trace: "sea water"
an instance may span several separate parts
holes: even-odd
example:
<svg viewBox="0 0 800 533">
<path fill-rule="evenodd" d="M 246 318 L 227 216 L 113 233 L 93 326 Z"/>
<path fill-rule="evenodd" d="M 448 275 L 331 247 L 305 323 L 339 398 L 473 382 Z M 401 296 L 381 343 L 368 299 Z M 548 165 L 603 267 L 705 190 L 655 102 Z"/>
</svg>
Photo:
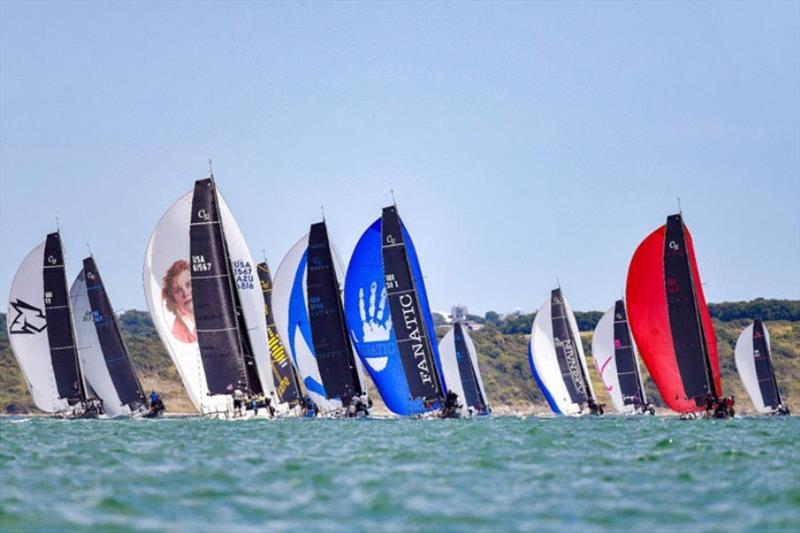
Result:
<svg viewBox="0 0 800 533">
<path fill-rule="evenodd" d="M 220 421 L 195 418 L 148 420 L 64 420 L 20 418 L 0 420 L 0 528 L 4 530 L 128 530 L 225 531 L 305 530 L 372 531 L 672 530 L 683 531 L 800 531 L 800 419 L 788 417 L 682 421 L 672 417 L 606 417 L 575 418 L 495 417 L 467 420 L 338 420 Z"/>
</svg>

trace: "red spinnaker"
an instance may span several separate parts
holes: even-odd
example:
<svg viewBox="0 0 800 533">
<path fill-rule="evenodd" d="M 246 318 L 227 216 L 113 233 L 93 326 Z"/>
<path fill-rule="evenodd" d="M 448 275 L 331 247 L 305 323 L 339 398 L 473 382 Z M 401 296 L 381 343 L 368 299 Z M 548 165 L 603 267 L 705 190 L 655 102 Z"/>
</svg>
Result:
<svg viewBox="0 0 800 533">
<path fill-rule="evenodd" d="M 684 413 L 702 410 L 695 398 L 687 398 L 677 359 L 667 303 L 664 257 L 666 224 L 653 232 L 639 245 L 630 263 L 626 286 L 626 299 L 629 323 L 642 358 L 655 382 L 663 399 L 672 410 Z M 713 327 L 704 296 L 690 233 L 684 225 L 683 229 L 693 282 L 697 308 L 699 313 L 716 391 L 718 396 L 722 395 L 716 340 Z"/>
</svg>

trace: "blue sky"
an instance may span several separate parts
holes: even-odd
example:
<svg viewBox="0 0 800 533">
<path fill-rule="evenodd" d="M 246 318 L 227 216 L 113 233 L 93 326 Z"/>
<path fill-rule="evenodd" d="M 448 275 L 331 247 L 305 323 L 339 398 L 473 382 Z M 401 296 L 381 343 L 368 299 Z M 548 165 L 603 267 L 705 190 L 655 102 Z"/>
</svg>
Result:
<svg viewBox="0 0 800 533">
<path fill-rule="evenodd" d="M 462 302 L 475 312 L 537 309 L 558 278 L 574 309 L 606 309 L 621 292 L 629 259 L 640 240 L 676 210 L 678 195 L 694 238 L 707 297 L 711 302 L 765 297 L 800 298 L 800 6 L 797 2 L 757 3 L 305 3 L 18 3 L 0 2 L 0 295 L 4 300 L 18 263 L 60 221 L 73 277 L 89 242 L 116 308 L 145 308 L 141 279 L 144 249 L 156 221 L 171 203 L 207 173 L 207 158 L 213 158 L 216 178 L 257 258 L 264 248 L 273 268 L 325 207 L 331 235 L 345 258 L 395 190 L 400 212 L 417 245 L 433 307 L 441 310 Z"/>
</svg>

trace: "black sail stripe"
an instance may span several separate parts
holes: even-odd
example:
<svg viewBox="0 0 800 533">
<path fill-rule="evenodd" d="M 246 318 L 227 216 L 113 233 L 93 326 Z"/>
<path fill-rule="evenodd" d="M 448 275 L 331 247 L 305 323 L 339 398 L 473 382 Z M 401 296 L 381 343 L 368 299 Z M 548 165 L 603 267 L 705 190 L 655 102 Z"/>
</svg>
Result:
<svg viewBox="0 0 800 533">
<path fill-rule="evenodd" d="M 551 291 L 551 317 L 554 345 L 560 370 L 572 402 L 579 404 L 586 403 L 589 397 L 589 393 L 581 362 L 577 344 L 581 341 L 575 339 L 572 332 L 563 302 L 563 297 L 560 287 Z"/>
<path fill-rule="evenodd" d="M 391 206 L 383 209 L 382 218 L 382 256 L 388 302 L 402 365 L 412 399 L 422 399 L 428 401 L 435 401 L 442 399 L 442 390 L 424 317 L 421 312 L 418 296 L 409 264 L 399 217 L 395 207 Z M 414 342 L 403 342 L 411 339 Z"/>
<path fill-rule="evenodd" d="M 344 317 L 338 281 L 336 275 L 325 222 L 312 224 L 309 235 L 306 281 L 309 317 L 313 343 L 318 367 L 327 398 L 351 398 L 362 393 L 353 351 Z"/>
<path fill-rule="evenodd" d="M 104 286 L 99 271 L 93 258 L 89 257 L 83 260 L 83 269 L 92 316 L 101 349 L 110 377 L 119 397 L 121 404 L 130 406 L 132 410 L 146 403 L 145 397 L 120 331 L 117 320 Z"/>
<path fill-rule="evenodd" d="M 59 232 L 47 234 L 44 254 L 43 269 L 44 301 L 48 340 L 57 389 L 59 397 L 67 400 L 69 404 L 73 405 L 86 399 L 73 330 L 62 247 Z"/>
<path fill-rule="evenodd" d="M 672 215 L 667 218 L 664 246 L 664 264 L 665 286 L 669 320 L 675 354 L 683 386 L 688 399 L 694 399 L 698 406 L 704 405 L 707 394 L 717 397 L 712 376 L 693 283 L 693 279 L 682 219 L 680 215 Z"/>
<path fill-rule="evenodd" d="M 231 394 L 235 389 L 246 385 L 246 376 L 232 287 L 230 283 L 230 271 L 226 253 L 214 183 L 211 178 L 196 181 L 193 195 L 190 234 L 192 303 L 201 357 L 210 394 Z M 200 222 L 215 222 L 206 224 Z"/>
<path fill-rule="evenodd" d="M 754 323 L 752 335 L 753 353 L 757 378 L 763 401 L 765 406 L 776 408 L 781 403 L 770 352 L 769 347 L 766 341 L 766 337 L 762 321 L 757 318 Z"/>
<path fill-rule="evenodd" d="M 470 406 L 479 411 L 486 410 L 485 401 L 482 396 L 479 383 L 467 345 L 464 337 L 465 333 L 461 322 L 454 323 L 454 337 L 456 360 L 460 378 L 464 394 L 465 405 Z"/>
<path fill-rule="evenodd" d="M 641 381 L 635 354 L 629 330 L 625 308 L 623 300 L 617 300 L 615 304 L 613 328 L 614 332 L 614 353 L 619 383 L 623 404 L 638 406 L 643 405 L 643 392 L 641 388 Z"/>
<path fill-rule="evenodd" d="M 293 406 L 297 404 L 300 398 L 300 389 L 297 377 L 292 364 L 278 334 L 273 317 L 271 297 L 272 293 L 272 280 L 270 271 L 266 261 L 258 264 L 257 269 L 264 301 L 265 320 L 267 325 L 268 345 L 270 352 L 273 379 L 279 401 Z"/>
</svg>

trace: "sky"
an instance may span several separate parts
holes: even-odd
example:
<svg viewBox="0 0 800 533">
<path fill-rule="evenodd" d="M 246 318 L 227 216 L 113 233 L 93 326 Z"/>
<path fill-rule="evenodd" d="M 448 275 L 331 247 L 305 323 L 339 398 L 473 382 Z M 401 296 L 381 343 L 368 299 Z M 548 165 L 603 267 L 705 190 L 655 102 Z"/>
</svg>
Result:
<svg viewBox="0 0 800 533">
<path fill-rule="evenodd" d="M 141 269 L 148 238 L 161 214 L 213 166 L 215 178 L 257 259 L 264 249 L 273 269 L 324 208 L 330 234 L 346 263 L 361 234 L 395 195 L 401 216 L 415 241 L 432 307 L 440 311 L 464 303 L 474 313 L 536 310 L 559 281 L 574 310 L 604 310 L 620 297 L 631 255 L 640 241 L 681 206 L 693 238 L 707 299 L 713 302 L 767 298 L 800 298 L 800 2 L 505 3 L 29 2 L 0 2 L 0 296 L 5 300 L 18 264 L 60 222 L 71 279 L 78 273 L 89 243 L 116 309 L 145 309 Z"/>
</svg>

